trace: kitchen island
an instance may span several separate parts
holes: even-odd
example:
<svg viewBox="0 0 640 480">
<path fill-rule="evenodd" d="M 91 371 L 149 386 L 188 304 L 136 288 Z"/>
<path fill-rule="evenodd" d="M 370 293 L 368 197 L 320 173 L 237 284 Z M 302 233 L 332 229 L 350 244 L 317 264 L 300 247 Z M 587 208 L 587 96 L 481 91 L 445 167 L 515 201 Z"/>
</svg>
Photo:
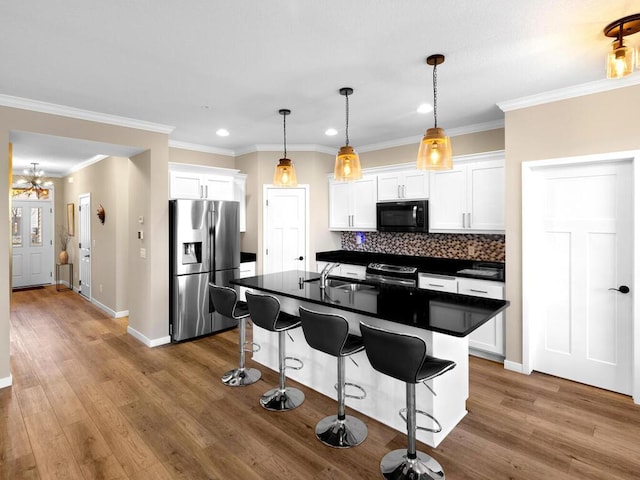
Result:
<svg viewBox="0 0 640 480">
<path fill-rule="evenodd" d="M 297 315 L 300 305 L 315 311 L 341 314 L 348 320 L 351 332 L 359 335 L 359 321 L 387 329 L 418 335 L 426 341 L 429 355 L 455 361 L 457 367 L 446 374 L 431 381 L 431 386 L 438 393 L 436 397 L 424 386 L 417 386 L 416 391 L 417 408 L 433 415 L 442 423 L 442 431 L 438 433 L 418 431 L 417 438 L 433 447 L 437 446 L 465 415 L 468 395 L 468 334 L 508 307 L 508 301 L 490 299 L 389 285 L 375 285 L 343 279 L 329 279 L 325 289 L 320 289 L 320 275 L 314 272 L 290 271 L 232 280 L 232 284 L 258 292 L 272 294 L 280 300 L 282 311 Z M 405 406 L 405 384 L 374 370 L 370 365 L 364 351 L 352 356 L 358 366 L 351 364 L 347 366 L 347 381 L 358 384 L 366 390 L 367 398 L 349 401 L 347 406 L 405 433 L 407 428 L 397 412 Z M 287 342 L 287 356 L 299 357 L 305 365 L 302 370 L 287 370 L 287 376 L 330 397 L 335 398 L 336 367 L 334 358 L 309 347 L 306 343 L 302 329 L 290 330 L 294 342 Z M 253 360 L 276 371 L 278 363 L 277 336 L 259 328 L 254 328 L 253 341 L 261 345 L 261 350 L 253 354 Z"/>
</svg>

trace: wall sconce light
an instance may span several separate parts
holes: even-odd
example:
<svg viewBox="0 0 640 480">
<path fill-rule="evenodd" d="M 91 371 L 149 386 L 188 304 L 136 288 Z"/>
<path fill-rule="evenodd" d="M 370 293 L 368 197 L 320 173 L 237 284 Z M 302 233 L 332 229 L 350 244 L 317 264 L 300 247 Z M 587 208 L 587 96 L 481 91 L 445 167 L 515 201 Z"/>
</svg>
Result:
<svg viewBox="0 0 640 480">
<path fill-rule="evenodd" d="M 444 129 L 438 127 L 437 122 L 437 66 L 445 62 L 445 56 L 441 54 L 435 54 L 428 57 L 426 61 L 427 64 L 433 66 L 433 82 L 434 102 L 433 106 L 434 120 L 434 128 L 428 128 L 420 144 L 416 167 L 422 170 L 447 170 L 453 168 L 452 151 L 449 137 L 445 134 Z"/>
<path fill-rule="evenodd" d="M 294 165 L 291 160 L 287 158 L 286 139 L 286 116 L 290 114 L 292 110 L 286 109 L 280 109 L 279 112 L 283 117 L 284 154 L 276 167 L 274 175 L 273 183 L 275 186 L 288 187 L 293 187 L 297 186 L 297 179 Z"/>
<path fill-rule="evenodd" d="M 625 46 L 622 39 L 626 36 L 634 34 L 640 31 L 640 14 L 634 14 L 629 16 L 619 19 L 611 23 L 604 28 L 604 36 L 615 38 L 612 46 L 612 50 L 607 57 L 607 79 L 614 79 L 621 78 L 631 74 L 635 68 L 637 63 L 637 57 L 636 48 Z"/>
</svg>

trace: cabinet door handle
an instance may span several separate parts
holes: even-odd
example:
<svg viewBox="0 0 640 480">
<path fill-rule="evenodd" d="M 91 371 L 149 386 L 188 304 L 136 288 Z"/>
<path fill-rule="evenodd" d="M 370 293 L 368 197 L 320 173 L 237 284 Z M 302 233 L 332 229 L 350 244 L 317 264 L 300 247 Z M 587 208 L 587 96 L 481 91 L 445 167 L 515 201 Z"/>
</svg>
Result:
<svg viewBox="0 0 640 480">
<path fill-rule="evenodd" d="M 437 287 L 444 288 L 444 285 L 439 284 L 435 284 L 429 283 L 428 285 L 433 287 Z"/>
<path fill-rule="evenodd" d="M 471 228 L 471 213 L 467 213 L 467 228 Z"/>
<path fill-rule="evenodd" d="M 205 186 L 205 198 L 208 198 L 208 186 L 209 185 Z"/>
<path fill-rule="evenodd" d="M 397 194 L 398 198 L 401 198 L 402 194 L 401 196 L 401 187 L 399 184 L 397 187 Z"/>
<path fill-rule="evenodd" d="M 203 198 L 203 187 L 201 184 L 200 189 L 200 198 Z"/>
<path fill-rule="evenodd" d="M 466 228 L 466 216 L 464 212 L 462 215 L 462 228 Z"/>
<path fill-rule="evenodd" d="M 479 290 L 475 289 L 469 289 L 471 292 L 478 293 L 488 294 L 488 291 Z"/>
<path fill-rule="evenodd" d="M 405 198 L 406 198 L 406 185 L 403 185 L 402 188 L 402 197 Z"/>
</svg>

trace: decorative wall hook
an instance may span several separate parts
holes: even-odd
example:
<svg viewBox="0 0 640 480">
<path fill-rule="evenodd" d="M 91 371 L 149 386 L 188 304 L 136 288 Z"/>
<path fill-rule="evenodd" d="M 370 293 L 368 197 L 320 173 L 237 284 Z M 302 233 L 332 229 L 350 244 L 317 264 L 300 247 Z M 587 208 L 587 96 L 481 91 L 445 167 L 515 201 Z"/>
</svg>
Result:
<svg viewBox="0 0 640 480">
<path fill-rule="evenodd" d="M 103 225 L 105 222 L 105 211 L 102 205 L 100 204 L 97 210 L 97 215 Z"/>
</svg>

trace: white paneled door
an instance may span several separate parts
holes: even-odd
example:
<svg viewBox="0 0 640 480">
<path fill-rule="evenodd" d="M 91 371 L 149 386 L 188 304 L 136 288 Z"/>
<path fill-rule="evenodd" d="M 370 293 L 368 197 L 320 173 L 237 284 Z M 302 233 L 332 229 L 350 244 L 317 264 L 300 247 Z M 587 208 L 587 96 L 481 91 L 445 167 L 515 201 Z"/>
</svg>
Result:
<svg viewBox="0 0 640 480">
<path fill-rule="evenodd" d="M 265 187 L 264 232 L 265 256 L 263 273 L 270 273 L 291 270 L 306 270 L 308 265 L 307 256 L 307 191 L 306 187 L 288 188 Z"/>
<path fill-rule="evenodd" d="M 541 169 L 539 199 L 541 212 L 537 237 L 539 243 L 538 262 L 547 266 L 540 273 L 539 304 L 536 321 L 538 333 L 534 369 L 543 372 L 629 395 L 632 387 L 631 367 L 632 363 L 632 254 L 632 169 L 629 161 L 591 165 L 558 166 Z"/>
<path fill-rule="evenodd" d="M 52 279 L 53 251 L 51 229 L 51 201 L 13 200 L 11 208 L 12 266 L 12 287 L 17 288 L 47 284 L 51 283 Z"/>
<path fill-rule="evenodd" d="M 90 194 L 86 194 L 79 197 L 79 261 L 80 265 L 79 269 L 80 293 L 87 298 L 91 299 L 91 207 Z"/>
</svg>

